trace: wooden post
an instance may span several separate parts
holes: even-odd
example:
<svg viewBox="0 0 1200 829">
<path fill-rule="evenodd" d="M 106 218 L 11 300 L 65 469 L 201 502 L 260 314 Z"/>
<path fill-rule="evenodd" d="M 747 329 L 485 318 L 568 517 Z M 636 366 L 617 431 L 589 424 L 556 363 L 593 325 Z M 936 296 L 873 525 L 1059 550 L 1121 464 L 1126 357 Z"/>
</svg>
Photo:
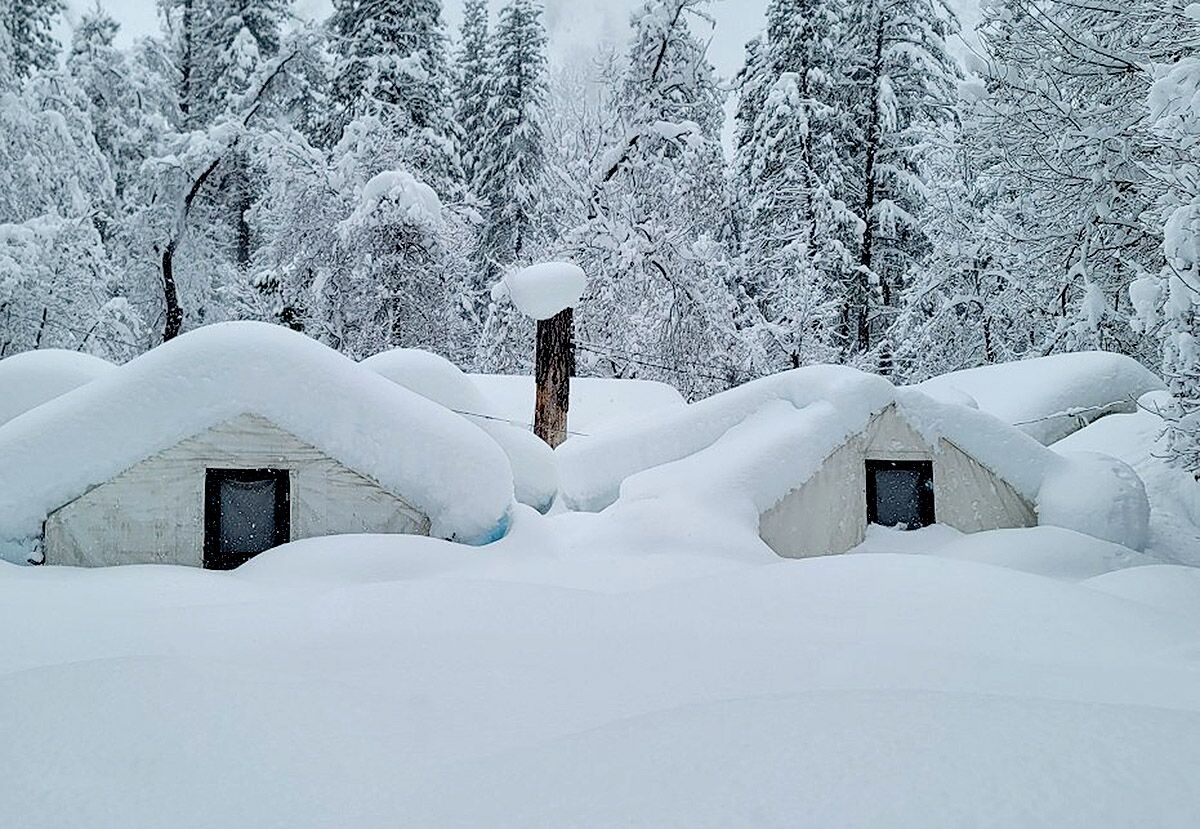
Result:
<svg viewBox="0 0 1200 829">
<path fill-rule="evenodd" d="M 570 389 L 570 378 L 575 372 L 575 361 L 573 341 L 573 309 L 569 307 L 554 316 L 537 322 L 535 357 L 535 380 L 536 394 L 534 416 L 534 433 L 552 447 L 556 447 L 566 440 Z"/>
</svg>

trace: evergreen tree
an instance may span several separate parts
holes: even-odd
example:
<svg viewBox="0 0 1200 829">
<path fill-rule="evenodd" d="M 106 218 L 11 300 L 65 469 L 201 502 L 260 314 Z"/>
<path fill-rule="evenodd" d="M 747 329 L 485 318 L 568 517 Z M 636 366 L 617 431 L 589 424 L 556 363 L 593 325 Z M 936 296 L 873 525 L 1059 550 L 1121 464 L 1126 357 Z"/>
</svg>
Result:
<svg viewBox="0 0 1200 829">
<path fill-rule="evenodd" d="M 841 316 L 841 331 L 850 357 L 886 346 L 886 332 L 893 319 L 906 274 L 928 251 L 929 245 L 918 220 L 924 197 L 922 162 L 931 136 L 951 117 L 954 87 L 960 72 L 946 49 L 946 37 L 958 28 L 954 15 L 941 0 L 868 0 L 848 8 L 848 52 L 851 57 L 842 94 L 852 130 L 847 150 L 854 169 L 847 180 L 846 198 L 863 222 L 853 275 L 845 292 Z"/>
<path fill-rule="evenodd" d="M 466 0 L 458 48 L 454 98 L 456 119 L 462 136 L 462 165 L 466 182 L 473 188 L 477 187 L 482 158 L 481 154 L 488 128 L 488 106 L 491 95 L 492 52 L 489 40 L 487 0 Z"/>
<path fill-rule="evenodd" d="M 6 0 L 5 6 L 0 8 L 0 14 L 7 16 L 6 25 L 11 43 L 11 68 L 18 78 L 28 77 L 38 70 L 48 70 L 53 68 L 57 59 L 59 46 L 53 35 L 53 28 L 58 17 L 65 9 L 64 0 Z"/>
<path fill-rule="evenodd" d="M 486 115 L 487 131 L 483 138 L 478 167 L 478 195 L 483 200 L 486 214 L 478 251 L 481 271 L 491 274 L 528 254 L 538 240 L 543 192 L 544 158 L 541 118 L 546 96 L 545 65 L 545 37 L 538 8 L 533 0 L 512 0 L 502 9 L 496 33 L 491 89 Z"/>
<path fill-rule="evenodd" d="M 331 93 L 332 114 L 329 127 L 329 141 L 336 144 L 347 124 L 364 115 L 379 117 L 395 134 L 408 165 L 444 197 L 458 192 L 462 177 L 457 148 L 457 136 L 450 99 L 450 73 L 440 0 L 336 0 L 330 26 L 336 52 Z"/>
<path fill-rule="evenodd" d="M 742 98 L 737 116 L 738 140 L 736 163 L 739 185 L 744 191 L 743 278 L 763 317 L 771 368 L 778 368 L 834 358 L 841 343 L 835 338 L 837 298 L 853 267 L 853 249 L 861 223 L 843 199 L 850 171 L 847 162 L 845 112 L 837 97 L 844 68 L 839 62 L 846 33 L 841 4 L 822 0 L 775 0 L 768 6 L 766 39 L 751 42 L 741 81 Z"/>
</svg>

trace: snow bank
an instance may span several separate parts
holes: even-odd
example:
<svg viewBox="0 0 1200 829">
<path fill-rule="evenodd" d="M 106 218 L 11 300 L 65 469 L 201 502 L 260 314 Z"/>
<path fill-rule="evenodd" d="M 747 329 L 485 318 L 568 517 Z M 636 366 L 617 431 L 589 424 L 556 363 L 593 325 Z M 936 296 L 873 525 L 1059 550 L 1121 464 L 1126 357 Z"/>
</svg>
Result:
<svg viewBox="0 0 1200 829">
<path fill-rule="evenodd" d="M 1149 503 L 1144 485 L 1137 473 L 1127 464 L 1111 456 L 1095 452 L 1071 452 L 1062 454 L 1064 462 L 1053 465 L 1039 490 L 1037 505 L 1040 522 L 1069 528 L 1137 550 L 1144 549 L 1148 539 Z"/>
<path fill-rule="evenodd" d="M 1027 528 L 1003 529 L 961 535 L 947 543 L 928 549 L 927 554 L 945 558 L 991 565 L 1066 581 L 1080 581 L 1116 570 L 1157 564 L 1157 560 L 1129 548 L 1093 536 L 1056 526 L 1039 526 Z M 883 528 L 872 528 L 873 533 Z"/>
<path fill-rule="evenodd" d="M 1168 460 L 1170 454 L 1165 444 L 1163 419 L 1156 413 L 1173 405 L 1167 392 L 1154 392 L 1140 398 L 1138 412 L 1105 417 L 1053 445 L 1060 452 L 1101 452 L 1113 455 L 1131 466 L 1145 485 L 1150 506 L 1148 551 L 1166 560 L 1200 565 L 1200 534 L 1196 531 L 1200 518 L 1200 484 L 1187 472 L 1171 465 Z"/>
<path fill-rule="evenodd" d="M 584 271 L 575 264 L 563 262 L 547 262 L 533 265 L 505 275 L 492 291 L 493 300 L 498 301 L 507 296 L 522 314 L 537 320 L 549 319 L 567 308 L 577 305 L 586 288 L 587 281 Z"/>
<path fill-rule="evenodd" d="M 61 349 L 45 349 L 20 353 L 0 360 L 0 424 L 95 379 L 116 367 L 113 364 L 92 355 Z"/>
<path fill-rule="evenodd" d="M 590 434 L 625 421 L 681 409 L 688 404 L 673 386 L 657 381 L 606 378 L 572 377 L 570 391 L 569 428 L 575 434 Z M 535 395 L 534 379 L 527 375 L 470 374 L 470 378 L 499 415 L 508 420 L 531 426 Z"/>
<path fill-rule="evenodd" d="M 1018 827 L 1191 826 L 1200 794 L 1200 672 L 1195 671 L 1195 623 L 1085 587 L 972 563 L 908 555 L 846 556 L 697 571 L 684 539 L 661 549 L 679 559 L 616 592 L 590 587 L 630 563 L 624 549 L 586 539 L 596 514 L 537 519 L 549 536 L 573 535 L 579 543 L 501 557 L 495 547 L 467 551 L 452 573 L 438 567 L 444 544 L 412 538 L 370 539 L 322 539 L 267 553 L 235 572 L 219 573 L 164 566 L 106 569 L 0 567 L 0 695 L 0 764 L 5 770 L 0 825 L 33 829 L 64 826 L 195 827 L 229 826 L 360 827 L 421 826 L 556 827 L 673 826 L 702 827 L 973 826 Z"/>
<path fill-rule="evenodd" d="M 400 496 L 430 517 L 434 536 L 481 544 L 502 535 L 509 519 L 513 487 L 509 463 L 494 442 L 470 424 L 306 336 L 278 326 L 243 322 L 215 324 L 181 336 L 0 428 L 0 544 L 23 559 L 47 514 L 138 462 L 185 439 L 242 414 L 257 414 Z"/>
<path fill-rule="evenodd" d="M 512 466 L 516 499 L 543 512 L 549 509 L 557 493 L 558 483 L 554 455 L 550 447 L 526 429 L 507 421 L 483 395 L 469 377 L 449 360 L 423 350 L 399 348 L 380 353 L 362 361 L 362 365 L 428 399 L 456 412 L 491 436 L 505 452 Z"/>
<path fill-rule="evenodd" d="M 1145 393 L 1163 388 L 1162 380 L 1128 356 L 1107 352 L 1093 351 L 1057 355 L 967 369 L 935 377 L 915 386 L 922 392 L 947 402 L 961 403 L 963 394 L 975 401 L 979 408 L 1021 429 L 1046 446 L 1106 414 L 1134 411 L 1136 400 Z"/>
<path fill-rule="evenodd" d="M 1189 619 L 1194 625 L 1200 625 L 1200 568 L 1177 565 L 1158 564 L 1154 566 L 1116 571 L 1094 577 L 1083 583 L 1088 587 L 1121 598 Z"/>
</svg>

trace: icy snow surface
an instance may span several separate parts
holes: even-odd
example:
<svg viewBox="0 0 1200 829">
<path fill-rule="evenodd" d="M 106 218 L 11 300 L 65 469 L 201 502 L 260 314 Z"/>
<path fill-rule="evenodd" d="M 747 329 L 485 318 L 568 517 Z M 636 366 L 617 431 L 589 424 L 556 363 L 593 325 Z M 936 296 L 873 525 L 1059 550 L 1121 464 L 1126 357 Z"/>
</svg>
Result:
<svg viewBox="0 0 1200 829">
<path fill-rule="evenodd" d="M 1161 380 L 1130 357 L 1113 353 L 1094 351 L 1049 356 L 952 372 L 918 384 L 916 388 L 929 395 L 947 402 L 961 403 L 964 395 L 976 401 L 978 408 L 1022 429 L 1043 444 L 1049 445 L 1104 414 L 1117 411 L 1132 412 L 1136 401 L 1144 393 L 1164 388 Z"/>
<path fill-rule="evenodd" d="M 142 460 L 204 430 L 247 412 L 259 415 L 404 498 L 431 519 L 433 535 L 480 543 L 502 533 L 512 504 L 513 485 L 509 462 L 494 441 L 459 417 L 303 335 L 278 326 L 243 322 L 218 324 L 190 332 L 0 427 L 0 555 L 22 561 L 48 513 Z"/>
<path fill-rule="evenodd" d="M 0 425 L 29 410 L 95 379 L 114 368 L 113 364 L 92 355 L 61 349 L 46 349 L 20 353 L 0 360 Z"/>
<path fill-rule="evenodd" d="M 575 433 L 590 434 L 648 414 L 663 414 L 683 408 L 687 403 L 674 387 L 658 381 L 578 377 L 572 377 L 570 390 L 569 427 Z M 507 419 L 531 428 L 535 396 L 534 378 L 525 375 L 470 374 L 470 378 L 489 402 Z"/>
<path fill-rule="evenodd" d="M 491 436 L 505 452 L 512 465 L 516 499 L 543 512 L 550 508 L 558 488 L 557 474 L 553 452 L 549 446 L 526 429 L 507 421 L 504 416 L 479 390 L 471 379 L 449 360 L 424 350 L 398 348 L 377 354 L 362 361 L 363 365 L 418 394 L 456 412 Z"/>
<path fill-rule="evenodd" d="M 493 299 L 498 301 L 506 295 L 522 314 L 537 320 L 549 319 L 567 308 L 573 307 L 579 302 L 587 283 L 585 272 L 575 264 L 563 262 L 548 262 L 534 265 L 506 274 L 493 290 Z"/>
</svg>

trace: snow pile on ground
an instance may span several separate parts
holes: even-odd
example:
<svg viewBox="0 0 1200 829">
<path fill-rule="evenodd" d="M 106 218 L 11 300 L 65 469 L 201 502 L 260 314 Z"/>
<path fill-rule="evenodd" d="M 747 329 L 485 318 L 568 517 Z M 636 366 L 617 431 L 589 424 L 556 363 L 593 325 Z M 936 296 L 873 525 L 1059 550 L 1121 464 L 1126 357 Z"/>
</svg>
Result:
<svg viewBox="0 0 1200 829">
<path fill-rule="evenodd" d="M 980 409 L 1022 429 L 1046 446 L 1106 414 L 1135 411 L 1135 401 L 1143 394 L 1164 388 L 1162 381 L 1134 359 L 1114 353 L 1094 351 L 1049 356 L 952 372 L 920 383 L 916 388 L 937 399 L 960 404 L 966 399 L 973 400 Z"/>
<path fill-rule="evenodd" d="M 706 561 L 684 539 L 646 554 L 611 542 L 638 527 L 618 528 L 611 512 L 546 518 L 520 507 L 508 538 L 485 548 L 468 548 L 414 536 L 313 539 L 271 551 L 231 574 L 162 566 L 83 570 L 0 566 L 0 695 L 0 762 L 5 770 L 0 825 L 24 827 L 396 826 L 397 815 L 412 826 L 963 827 L 1189 826 L 1200 801 L 1200 690 L 1195 619 L 1071 583 L 969 562 L 914 555 L 852 555 L 793 561 L 761 557 L 749 547 Z"/>
<path fill-rule="evenodd" d="M 424 397 L 454 411 L 487 433 L 504 450 L 512 466 L 516 499 L 543 512 L 549 509 L 556 495 L 558 483 L 553 450 L 544 442 L 527 430 L 506 420 L 477 388 L 471 379 L 449 360 L 421 349 L 398 348 L 377 354 L 362 361 L 362 365 Z"/>
<path fill-rule="evenodd" d="M 498 302 L 507 297 L 522 314 L 537 320 L 549 319 L 567 308 L 577 305 L 586 288 L 587 280 L 584 271 L 575 264 L 564 262 L 549 262 L 532 265 L 506 274 L 492 289 L 492 300 Z"/>
<path fill-rule="evenodd" d="M 1060 580 L 1079 581 L 1121 569 L 1160 564 L 1159 560 L 1126 547 L 1075 531 L 1055 526 L 1003 529 L 966 534 L 944 525 L 935 525 L 914 531 L 902 531 L 876 526 L 868 527 L 866 540 L 852 553 L 904 553 L 928 555 L 995 566 Z"/>
<path fill-rule="evenodd" d="M 1063 457 L 1069 462 L 1054 465 L 1042 484 L 1038 499 L 1039 522 L 1072 529 L 1141 551 L 1147 544 L 1150 506 L 1144 484 L 1136 472 L 1127 463 L 1100 452 L 1062 452 Z"/>
<path fill-rule="evenodd" d="M 628 379 L 572 377 L 570 387 L 569 427 L 574 435 L 586 435 L 652 414 L 660 415 L 686 407 L 686 401 L 674 387 L 662 382 Z M 531 428 L 535 397 L 535 385 L 531 375 L 470 374 L 470 378 L 500 416 Z"/>
<path fill-rule="evenodd" d="M 115 368 L 113 364 L 92 355 L 61 349 L 45 349 L 20 353 L 0 360 L 0 425 L 23 413 L 95 379 Z"/>
<path fill-rule="evenodd" d="M 1191 619 L 1194 624 L 1200 626 L 1200 569 L 1190 566 L 1159 564 L 1127 570 L 1118 570 L 1093 577 L 1085 582 L 1087 586 L 1114 596 L 1151 607 L 1169 613 Z"/>
<path fill-rule="evenodd" d="M 305 336 L 281 327 L 257 323 L 222 323 L 190 332 L 0 427 L 0 555 L 23 562 L 48 513 L 140 461 L 202 431 L 243 414 L 257 414 L 403 498 L 431 519 L 433 535 L 481 544 L 503 534 L 511 512 L 513 485 L 509 462 L 494 441 L 461 418 Z"/>
<path fill-rule="evenodd" d="M 1135 413 L 1110 415 L 1055 444 L 1053 449 L 1064 452 L 1101 452 L 1117 457 L 1131 466 L 1145 485 L 1150 504 L 1148 552 L 1169 561 L 1200 565 L 1200 535 L 1196 528 L 1200 521 L 1200 485 L 1190 474 L 1167 463 L 1168 454 L 1162 438 L 1164 427 L 1163 419 L 1154 413 L 1170 403 L 1166 392 L 1156 392 L 1143 396 Z"/>
<path fill-rule="evenodd" d="M 883 378 L 841 366 L 810 366 L 760 379 L 700 401 L 668 416 L 648 418 L 591 437 L 570 441 L 558 450 L 562 496 L 571 509 L 597 511 L 618 502 L 653 501 L 666 513 L 680 500 L 701 505 L 705 513 L 723 513 L 732 520 L 756 527 L 760 515 L 810 479 L 834 451 L 867 426 L 872 417 L 891 405 L 932 448 L 946 439 L 1008 483 L 1038 510 L 1040 523 L 1057 524 L 1139 550 L 1145 544 L 1148 503 L 1136 473 L 1118 459 L 1097 456 L 1063 457 L 985 412 L 935 400 L 911 389 L 897 389 Z"/>
</svg>

